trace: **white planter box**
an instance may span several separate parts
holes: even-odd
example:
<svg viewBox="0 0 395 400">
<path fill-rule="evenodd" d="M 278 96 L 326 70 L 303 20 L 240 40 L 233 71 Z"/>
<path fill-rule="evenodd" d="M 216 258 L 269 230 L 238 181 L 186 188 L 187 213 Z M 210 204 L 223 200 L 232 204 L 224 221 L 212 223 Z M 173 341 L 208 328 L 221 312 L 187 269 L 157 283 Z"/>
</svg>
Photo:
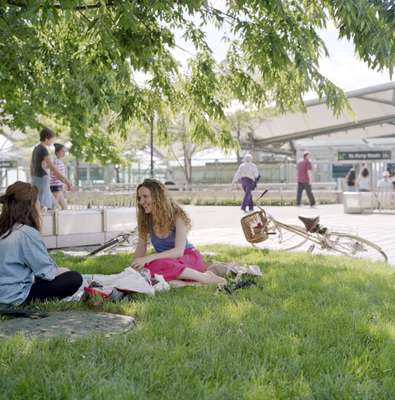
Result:
<svg viewBox="0 0 395 400">
<path fill-rule="evenodd" d="M 75 234 L 96 233 L 103 232 L 103 222 L 102 211 L 94 210 L 86 210 L 80 211 L 66 210 L 64 211 L 60 211 L 55 214 L 56 234 L 60 236 Z"/>
<path fill-rule="evenodd" d="M 55 235 L 54 213 L 55 212 L 47 212 L 42 215 L 42 221 L 41 232 L 43 236 L 48 236 Z"/>
<path fill-rule="evenodd" d="M 378 192 L 375 197 L 376 203 L 376 207 L 380 210 L 395 210 L 395 192 Z"/>
<path fill-rule="evenodd" d="M 56 248 L 74 247 L 78 246 L 99 245 L 104 242 L 104 232 L 97 232 L 95 233 L 73 234 L 64 235 L 60 235 L 56 237 Z"/>
<path fill-rule="evenodd" d="M 134 208 L 117 208 L 113 209 L 103 209 L 103 228 L 105 232 L 119 232 L 130 231 L 136 227 L 136 212 Z"/>
<path fill-rule="evenodd" d="M 45 244 L 48 249 L 53 249 L 57 248 L 57 237 L 54 235 L 50 235 L 52 236 L 43 236 L 43 239 Z"/>
<path fill-rule="evenodd" d="M 134 208 L 115 208 L 117 209 L 93 210 L 69 210 L 44 213 L 42 223 L 42 234 L 47 247 L 51 249 L 58 248 L 101 244 L 122 232 L 133 230 L 136 226 L 136 212 Z"/>
<path fill-rule="evenodd" d="M 343 197 L 344 213 L 362 213 L 366 211 L 372 211 L 373 208 L 375 208 L 375 200 L 373 192 L 343 192 Z"/>
</svg>

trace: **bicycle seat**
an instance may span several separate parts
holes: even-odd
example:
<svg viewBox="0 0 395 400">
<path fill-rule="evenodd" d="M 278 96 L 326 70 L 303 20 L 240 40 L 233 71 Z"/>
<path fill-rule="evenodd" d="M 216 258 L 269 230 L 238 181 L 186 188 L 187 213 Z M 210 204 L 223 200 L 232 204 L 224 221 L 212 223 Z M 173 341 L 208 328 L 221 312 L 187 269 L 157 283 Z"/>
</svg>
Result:
<svg viewBox="0 0 395 400">
<path fill-rule="evenodd" d="M 320 220 L 319 216 L 315 217 L 307 217 L 299 216 L 298 218 L 302 221 L 305 226 L 306 230 L 309 232 L 315 232 L 315 231 L 319 224 L 319 220 Z"/>
</svg>

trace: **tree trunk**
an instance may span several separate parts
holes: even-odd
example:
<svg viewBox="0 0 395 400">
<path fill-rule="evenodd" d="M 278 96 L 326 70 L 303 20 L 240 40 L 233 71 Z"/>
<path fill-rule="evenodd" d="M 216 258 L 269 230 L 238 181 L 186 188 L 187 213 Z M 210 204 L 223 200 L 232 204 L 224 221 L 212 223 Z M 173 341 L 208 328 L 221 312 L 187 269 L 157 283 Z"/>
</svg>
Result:
<svg viewBox="0 0 395 400">
<path fill-rule="evenodd" d="M 75 186 L 78 187 L 79 187 L 80 178 L 80 174 L 79 167 L 80 166 L 79 161 L 77 158 L 75 161 L 75 176 L 74 178 L 75 182 Z"/>
<path fill-rule="evenodd" d="M 238 120 L 237 127 L 237 140 L 240 147 L 240 134 L 241 136 L 240 127 L 240 123 Z M 237 148 L 236 153 L 237 159 L 237 163 L 240 164 L 241 164 L 241 157 L 239 148 Z"/>
<path fill-rule="evenodd" d="M 196 146 L 189 142 L 184 141 L 183 145 L 184 159 L 184 172 L 186 180 L 187 185 L 187 189 L 190 190 L 192 186 L 192 157 L 194 152 L 196 148 Z"/>
</svg>

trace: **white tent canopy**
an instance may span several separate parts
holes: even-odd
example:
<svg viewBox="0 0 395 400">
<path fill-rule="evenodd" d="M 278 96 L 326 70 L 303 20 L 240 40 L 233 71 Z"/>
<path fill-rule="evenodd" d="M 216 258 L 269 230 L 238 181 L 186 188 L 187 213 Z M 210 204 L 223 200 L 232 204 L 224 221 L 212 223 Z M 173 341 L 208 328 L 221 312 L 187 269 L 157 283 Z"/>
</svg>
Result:
<svg viewBox="0 0 395 400">
<path fill-rule="evenodd" d="M 262 122 L 257 122 L 254 127 L 254 139 L 252 144 L 257 148 L 267 148 L 272 145 L 278 148 L 286 143 L 292 142 L 298 140 L 320 136 L 321 140 L 331 139 L 336 140 L 343 139 L 347 140 L 389 137 L 395 137 L 395 82 L 388 83 L 352 91 L 346 93 L 353 113 L 345 112 L 336 117 L 323 101 L 313 100 L 305 103 L 307 109 L 305 113 L 301 112 L 288 113 L 268 118 Z M 242 144 L 248 146 L 250 140 L 246 137 Z"/>
</svg>

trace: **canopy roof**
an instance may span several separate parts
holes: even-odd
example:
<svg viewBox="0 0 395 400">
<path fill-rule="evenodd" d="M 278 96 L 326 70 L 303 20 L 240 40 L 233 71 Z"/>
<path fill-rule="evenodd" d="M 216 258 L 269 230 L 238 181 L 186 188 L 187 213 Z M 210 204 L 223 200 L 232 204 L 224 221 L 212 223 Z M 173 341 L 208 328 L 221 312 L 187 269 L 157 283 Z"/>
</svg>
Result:
<svg viewBox="0 0 395 400">
<path fill-rule="evenodd" d="M 352 91 L 346 93 L 353 113 L 345 112 L 336 117 L 323 101 L 315 100 L 305 102 L 306 112 L 287 113 L 268 118 L 261 122 L 257 122 L 254 128 L 253 144 L 249 138 L 242 139 L 242 146 L 251 144 L 257 149 L 266 149 L 272 146 L 279 148 L 288 142 L 291 148 L 295 147 L 293 141 L 303 139 L 327 135 L 332 139 L 360 139 L 390 137 L 395 137 L 395 82 L 388 83 Z"/>
</svg>

